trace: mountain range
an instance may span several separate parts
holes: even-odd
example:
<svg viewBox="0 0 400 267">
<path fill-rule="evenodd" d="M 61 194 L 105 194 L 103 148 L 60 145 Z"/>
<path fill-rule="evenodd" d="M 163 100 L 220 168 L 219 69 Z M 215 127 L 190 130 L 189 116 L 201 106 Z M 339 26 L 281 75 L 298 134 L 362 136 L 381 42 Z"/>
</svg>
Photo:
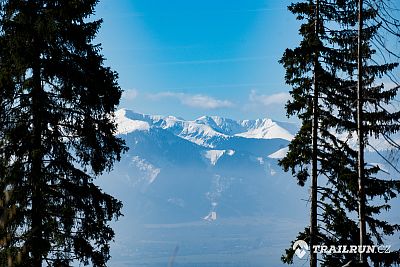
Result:
<svg viewBox="0 0 400 267">
<path fill-rule="evenodd" d="M 103 176 L 99 181 L 99 185 L 124 203 L 123 212 L 125 216 L 115 223 L 116 241 L 112 248 L 111 266 L 166 266 L 174 250 L 178 248 L 175 266 L 242 266 L 237 262 L 243 262 L 244 266 L 263 266 L 267 263 L 279 264 L 280 255 L 290 242 L 292 237 L 303 227 L 308 215 L 304 190 L 299 189 L 294 179 L 285 174 L 277 164 L 277 160 L 285 155 L 289 141 L 293 138 L 298 128 L 297 124 L 275 121 L 267 118 L 254 120 L 236 120 L 213 116 L 204 116 L 194 120 L 186 120 L 172 116 L 158 116 L 140 114 L 127 109 L 122 109 L 116 112 L 116 121 L 118 125 L 118 136 L 124 139 L 129 149 L 111 173 Z"/>
<path fill-rule="evenodd" d="M 299 187 L 289 173 L 284 173 L 277 161 L 287 153 L 287 146 L 298 130 L 298 124 L 275 121 L 267 118 L 254 120 L 236 120 L 213 116 L 204 116 L 194 120 L 186 120 L 173 116 L 145 115 L 125 109 L 116 111 L 117 135 L 125 140 L 129 150 L 115 166 L 112 172 L 99 178 L 99 185 L 108 192 L 122 201 L 124 217 L 114 224 L 116 231 L 116 241 L 112 248 L 112 258 L 110 266 L 145 266 L 149 267 L 168 266 L 237 266 L 281 266 L 280 257 L 298 232 L 302 230 L 308 221 L 308 189 Z M 296 260 L 294 266 L 304 265 L 304 260 Z"/>
</svg>

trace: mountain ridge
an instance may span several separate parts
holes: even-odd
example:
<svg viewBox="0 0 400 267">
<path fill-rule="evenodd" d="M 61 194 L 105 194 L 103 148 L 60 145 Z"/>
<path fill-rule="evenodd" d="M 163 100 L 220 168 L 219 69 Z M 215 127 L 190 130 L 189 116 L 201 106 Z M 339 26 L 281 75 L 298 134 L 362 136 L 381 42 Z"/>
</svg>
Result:
<svg viewBox="0 0 400 267">
<path fill-rule="evenodd" d="M 298 186 L 295 179 L 278 165 L 278 160 L 286 155 L 290 138 L 298 131 L 298 126 L 293 123 L 277 122 L 267 118 L 255 120 L 235 120 L 214 116 L 203 116 L 193 120 L 185 120 L 179 117 L 141 114 L 125 109 L 116 112 L 115 120 L 118 125 L 117 135 L 124 140 L 129 149 L 115 165 L 112 173 L 99 179 L 99 185 L 124 203 L 123 211 L 125 215 L 118 224 L 116 242 L 113 248 L 115 257 L 112 266 L 147 266 L 152 267 L 165 266 L 171 252 L 179 244 L 180 255 L 187 259 L 188 265 L 201 263 L 205 266 L 223 266 L 215 262 L 232 261 L 232 253 L 248 262 L 254 262 L 252 266 L 279 265 L 279 256 L 296 233 L 302 230 L 308 217 L 307 190 Z M 381 164 L 376 156 L 367 155 L 372 161 Z M 273 249 L 274 259 L 268 257 Z"/>
<path fill-rule="evenodd" d="M 268 118 L 252 120 L 236 120 L 215 116 L 203 116 L 193 120 L 186 120 L 173 116 L 148 115 L 137 113 L 127 109 L 121 109 L 116 112 L 116 121 L 118 125 L 118 129 L 117 134 L 126 134 L 133 131 L 139 131 L 148 130 L 152 127 L 161 128 L 189 141 L 210 148 L 216 148 L 215 143 L 223 139 L 227 139 L 236 137 L 240 137 L 250 139 L 281 139 L 289 141 L 293 138 L 297 130 L 297 125 L 293 123 L 275 121 Z"/>
</svg>

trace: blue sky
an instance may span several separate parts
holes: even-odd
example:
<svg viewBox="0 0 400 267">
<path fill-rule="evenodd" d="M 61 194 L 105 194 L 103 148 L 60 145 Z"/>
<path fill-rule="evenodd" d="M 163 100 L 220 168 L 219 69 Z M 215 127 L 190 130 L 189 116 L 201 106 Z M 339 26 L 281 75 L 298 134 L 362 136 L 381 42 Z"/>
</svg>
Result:
<svg viewBox="0 0 400 267">
<path fill-rule="evenodd" d="M 298 23 L 286 9 L 290 1 L 284 0 L 250 0 L 246 1 L 206 0 L 199 1 L 177 0 L 170 1 L 160 0 L 101 0 L 96 9 L 96 16 L 105 19 L 96 41 L 102 43 L 103 53 L 107 59 L 106 63 L 120 74 L 119 83 L 125 91 L 120 106 L 143 113 L 151 114 L 174 115 L 188 119 L 192 119 L 204 115 L 216 115 L 238 119 L 268 117 L 280 120 L 287 120 L 283 106 L 288 98 L 289 89 L 284 82 L 284 69 L 278 62 L 286 47 L 295 47 L 299 39 L 298 33 Z"/>
</svg>

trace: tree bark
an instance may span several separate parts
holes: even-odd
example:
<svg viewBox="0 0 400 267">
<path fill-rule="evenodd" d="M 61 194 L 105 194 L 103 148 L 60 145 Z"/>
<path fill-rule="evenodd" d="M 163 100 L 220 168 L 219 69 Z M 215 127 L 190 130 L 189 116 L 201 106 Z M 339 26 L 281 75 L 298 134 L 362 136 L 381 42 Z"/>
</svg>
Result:
<svg viewBox="0 0 400 267">
<path fill-rule="evenodd" d="M 314 71 L 313 84 L 314 88 L 313 103 L 313 109 L 312 132 L 312 170 L 311 193 L 311 202 L 310 225 L 310 267 L 317 267 L 317 254 L 313 253 L 313 247 L 316 243 L 317 231 L 317 197 L 318 175 L 318 148 L 317 144 L 318 140 L 318 118 L 319 114 L 318 109 L 319 96 L 318 79 L 318 71 L 319 53 L 317 48 L 314 57 Z M 315 5 L 315 42 L 318 42 L 319 22 L 319 0 L 316 0 Z"/>
<path fill-rule="evenodd" d="M 42 224 L 42 201 L 41 186 L 43 178 L 42 177 L 42 160 L 43 156 L 42 147 L 42 139 L 43 125 L 42 120 L 43 116 L 42 112 L 41 103 L 43 92 L 41 80 L 40 53 L 37 53 L 35 63 L 34 61 L 32 72 L 32 89 L 31 93 L 32 97 L 32 115 L 33 127 L 31 163 L 31 172 L 32 202 L 32 220 L 31 224 L 32 238 L 31 242 L 32 256 L 32 267 L 42 267 L 42 250 L 43 240 L 42 233 L 43 229 Z"/>
<path fill-rule="evenodd" d="M 365 178 L 364 171 L 364 140 L 363 117 L 363 67 L 362 40 L 363 18 L 363 0 L 359 0 L 359 10 L 358 19 L 359 23 L 358 28 L 358 71 L 357 99 L 357 121 L 358 143 L 358 175 L 359 211 L 359 230 L 360 234 L 359 239 L 359 245 L 361 246 L 365 245 L 366 232 L 365 213 L 365 199 L 364 182 Z M 360 263 L 365 263 L 366 261 L 364 253 L 360 253 Z"/>
</svg>

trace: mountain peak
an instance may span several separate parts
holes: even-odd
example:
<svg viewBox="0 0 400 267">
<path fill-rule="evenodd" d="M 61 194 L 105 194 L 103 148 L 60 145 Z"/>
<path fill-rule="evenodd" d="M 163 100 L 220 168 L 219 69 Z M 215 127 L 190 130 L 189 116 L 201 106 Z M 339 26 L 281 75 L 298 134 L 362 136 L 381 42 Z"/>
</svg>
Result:
<svg viewBox="0 0 400 267">
<path fill-rule="evenodd" d="M 145 120 L 145 116 L 141 114 L 136 113 L 132 111 L 124 109 L 119 109 L 115 114 L 115 119 L 118 126 L 117 129 L 117 134 L 127 134 L 134 131 L 148 131 L 150 128 L 150 124 Z"/>
<path fill-rule="evenodd" d="M 294 124 L 278 122 L 268 118 L 252 120 L 245 120 L 237 121 L 232 119 L 215 116 L 203 116 L 198 118 L 193 121 L 186 120 L 174 116 L 146 115 L 142 114 L 126 109 L 121 109 L 116 112 L 116 121 L 118 124 L 118 134 L 126 134 L 135 131 L 147 131 L 152 127 L 160 128 L 168 131 L 180 137 L 202 146 L 213 148 L 213 143 L 219 139 L 224 138 L 231 138 L 236 137 L 258 139 L 282 139 L 290 141 L 294 136 L 296 128 Z"/>
<path fill-rule="evenodd" d="M 264 139 L 270 139 L 279 138 L 284 139 L 289 141 L 293 139 L 295 133 L 290 131 L 293 129 L 288 129 L 284 127 L 284 123 L 281 123 L 268 118 L 263 119 L 249 120 L 244 120 L 240 122 L 242 126 L 248 130 L 246 131 L 235 135 L 247 138 Z"/>
</svg>

